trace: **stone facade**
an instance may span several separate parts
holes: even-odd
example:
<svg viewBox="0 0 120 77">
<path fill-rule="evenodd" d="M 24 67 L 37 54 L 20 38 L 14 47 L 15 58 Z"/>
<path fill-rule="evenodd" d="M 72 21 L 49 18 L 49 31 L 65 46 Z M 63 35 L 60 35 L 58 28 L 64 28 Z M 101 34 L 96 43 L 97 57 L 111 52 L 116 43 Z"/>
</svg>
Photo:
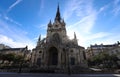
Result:
<svg viewBox="0 0 120 77">
<path fill-rule="evenodd" d="M 11 48 L 9 46 L 2 44 L 0 44 L 0 50 L 8 48 Z"/>
<path fill-rule="evenodd" d="M 104 52 L 110 55 L 115 54 L 116 54 L 119 59 L 120 59 L 120 45 L 119 40 L 117 43 L 109 45 L 102 45 L 104 44 L 99 45 L 95 44 L 96 45 L 92 45 L 86 49 L 86 58 L 89 59 L 97 55 L 101 52 Z"/>
<path fill-rule="evenodd" d="M 62 19 L 60 15 L 59 7 L 58 5 L 57 10 L 56 16 L 53 23 L 52 24 L 51 19 L 49 23 L 48 22 L 47 33 L 46 38 L 43 38 L 41 41 L 41 35 L 38 40 L 37 45 L 32 51 L 32 58 L 31 56 L 32 65 L 36 65 L 40 67 L 50 67 L 48 68 L 53 67 L 61 68 L 69 65 L 72 66 L 76 66 L 74 65 L 80 66 L 84 66 L 85 68 L 86 64 L 85 61 L 85 57 L 84 53 L 85 51 L 84 47 L 79 46 L 78 43 L 77 38 L 75 32 L 74 35 L 74 39 L 70 40 L 67 35 L 66 26 L 66 22 L 65 24 L 64 19 Z"/>
<path fill-rule="evenodd" d="M 5 49 L 5 47 L 2 49 L 0 49 L 0 54 L 8 54 L 13 53 L 13 54 L 25 56 L 26 59 L 30 59 L 31 55 L 29 54 L 31 54 L 30 50 L 28 50 L 27 46 L 23 48 L 13 48 L 9 47 L 8 49 L 8 45 Z"/>
</svg>

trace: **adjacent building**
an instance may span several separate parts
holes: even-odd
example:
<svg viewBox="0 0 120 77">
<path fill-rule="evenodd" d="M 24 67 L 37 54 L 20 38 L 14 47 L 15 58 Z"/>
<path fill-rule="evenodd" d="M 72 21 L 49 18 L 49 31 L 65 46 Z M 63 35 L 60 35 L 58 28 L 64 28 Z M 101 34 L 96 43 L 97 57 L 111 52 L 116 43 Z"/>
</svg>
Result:
<svg viewBox="0 0 120 77">
<path fill-rule="evenodd" d="M 110 55 L 115 54 L 116 54 L 119 59 L 120 59 L 120 45 L 119 40 L 117 43 L 108 45 L 102 45 L 104 44 L 99 45 L 95 44 L 96 45 L 92 45 L 86 49 L 86 57 L 87 59 L 92 58 L 92 57 L 97 55 L 101 52 L 104 52 Z"/>
<path fill-rule="evenodd" d="M 30 59 L 31 57 L 30 53 L 32 52 L 29 50 L 28 50 L 27 46 L 22 48 L 12 48 L 8 46 L 6 46 L 3 44 L 1 44 L 0 54 L 8 54 L 12 53 L 16 55 L 21 55 L 25 57 L 26 59 Z"/>
<path fill-rule="evenodd" d="M 8 48 L 11 48 L 9 46 L 2 44 L 0 44 L 0 50 Z"/>
</svg>

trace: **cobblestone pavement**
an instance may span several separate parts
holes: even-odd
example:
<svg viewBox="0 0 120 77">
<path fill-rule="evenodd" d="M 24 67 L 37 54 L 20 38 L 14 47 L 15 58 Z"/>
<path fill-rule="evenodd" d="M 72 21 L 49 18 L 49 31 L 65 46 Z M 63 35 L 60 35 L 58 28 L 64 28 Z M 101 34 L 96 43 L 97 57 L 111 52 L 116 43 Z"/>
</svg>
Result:
<svg viewBox="0 0 120 77">
<path fill-rule="evenodd" d="M 49 74 L 41 73 L 43 74 L 37 73 L 0 73 L 0 77 L 120 77 L 120 74 L 74 74 L 70 75 L 66 74 Z"/>
</svg>

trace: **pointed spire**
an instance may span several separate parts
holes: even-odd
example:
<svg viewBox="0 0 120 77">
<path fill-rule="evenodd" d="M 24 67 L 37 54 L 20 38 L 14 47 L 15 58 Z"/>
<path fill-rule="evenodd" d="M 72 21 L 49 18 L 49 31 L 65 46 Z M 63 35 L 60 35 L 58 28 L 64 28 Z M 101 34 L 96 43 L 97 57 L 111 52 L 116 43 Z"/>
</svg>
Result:
<svg viewBox="0 0 120 77">
<path fill-rule="evenodd" d="M 51 19 L 49 22 L 49 25 L 51 25 Z"/>
<path fill-rule="evenodd" d="M 76 37 L 76 33 L 74 31 L 74 39 L 78 39 Z"/>
<path fill-rule="evenodd" d="M 59 21 L 59 23 L 61 19 L 59 7 L 59 5 L 58 3 L 57 11 L 55 19 L 55 21 Z"/>
<path fill-rule="evenodd" d="M 48 27 L 51 27 L 52 26 L 51 19 L 48 24 Z"/>
<path fill-rule="evenodd" d="M 51 19 L 49 23 L 51 24 Z"/>
<path fill-rule="evenodd" d="M 25 48 L 27 51 L 28 47 L 27 44 Z"/>
<path fill-rule="evenodd" d="M 64 21 L 64 17 L 62 20 L 63 23 L 66 23 Z"/>
<path fill-rule="evenodd" d="M 66 25 L 63 17 L 62 22 L 64 25 L 65 26 Z"/>
<path fill-rule="evenodd" d="M 78 45 L 77 36 L 76 38 L 76 33 L 74 31 L 74 42 L 77 46 Z"/>
<path fill-rule="evenodd" d="M 40 42 L 41 40 L 41 36 L 40 34 L 38 41 Z"/>
</svg>

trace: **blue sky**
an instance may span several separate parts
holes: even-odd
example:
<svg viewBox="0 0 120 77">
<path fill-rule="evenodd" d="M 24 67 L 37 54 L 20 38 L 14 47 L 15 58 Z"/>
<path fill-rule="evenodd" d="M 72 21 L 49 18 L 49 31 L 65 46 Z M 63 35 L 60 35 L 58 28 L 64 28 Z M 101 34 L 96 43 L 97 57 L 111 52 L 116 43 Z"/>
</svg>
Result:
<svg viewBox="0 0 120 77">
<path fill-rule="evenodd" d="M 50 20 L 51 19 L 53 23 L 55 16 L 56 12 L 58 3 L 59 1 L 61 15 L 64 19 L 66 23 L 67 33 L 67 34 L 71 40 L 73 37 L 75 31 L 76 33 L 79 44 L 80 45 L 86 47 L 87 47 L 96 43 L 97 44 L 102 44 L 100 43 L 107 44 L 111 44 L 117 42 L 115 41 L 120 41 L 120 15 L 120 0 L 1 0 L 0 3 L 0 43 L 2 43 L 8 45 L 12 47 L 25 47 L 27 44 L 30 50 L 36 46 L 37 39 L 41 33 L 41 35 L 43 39 L 46 35 L 46 33 L 47 25 Z"/>
</svg>

